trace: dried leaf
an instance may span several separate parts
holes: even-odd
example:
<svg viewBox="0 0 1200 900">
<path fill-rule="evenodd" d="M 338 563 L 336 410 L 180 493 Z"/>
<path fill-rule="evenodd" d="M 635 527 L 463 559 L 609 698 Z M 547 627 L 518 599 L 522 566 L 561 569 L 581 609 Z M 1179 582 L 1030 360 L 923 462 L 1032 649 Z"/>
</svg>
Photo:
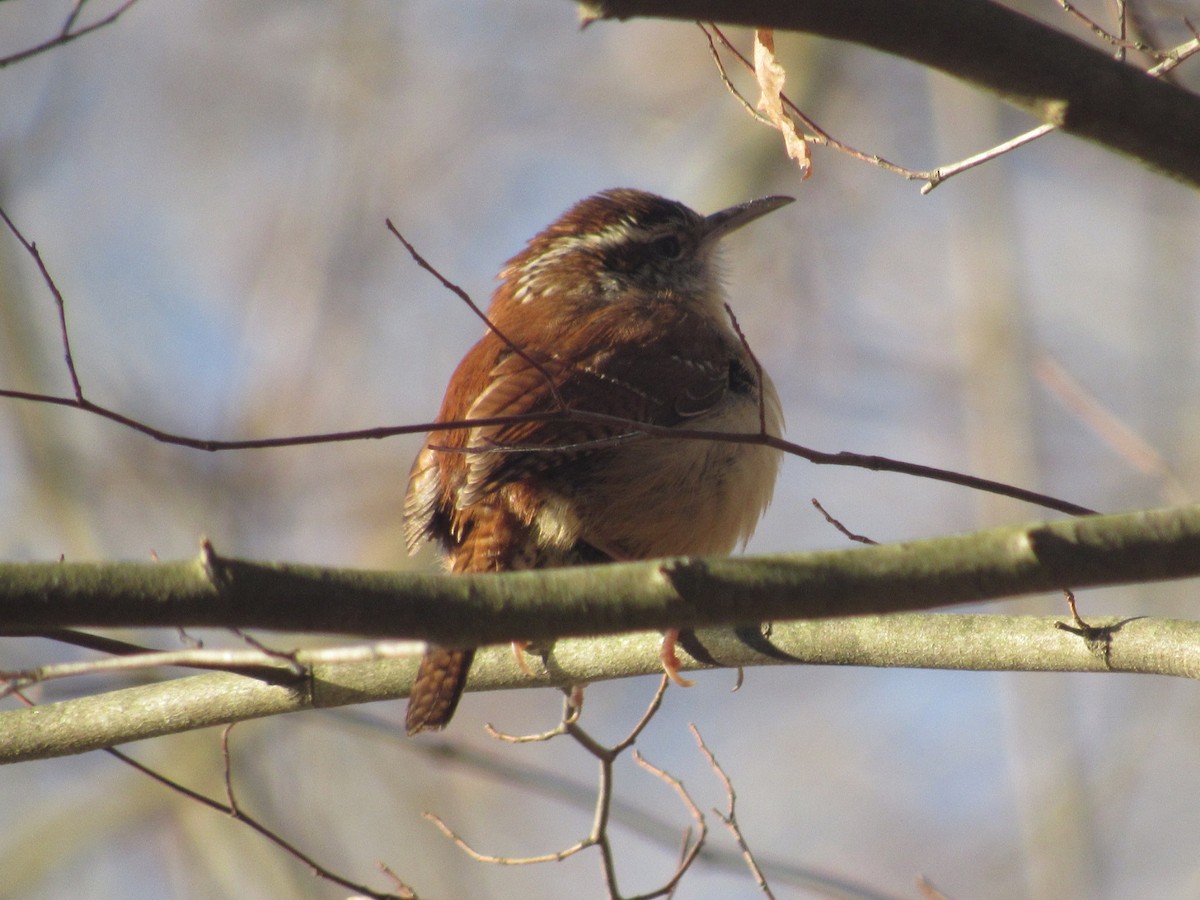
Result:
<svg viewBox="0 0 1200 900">
<path fill-rule="evenodd" d="M 794 121 L 784 112 L 781 98 L 786 72 L 775 58 L 773 29 L 755 29 L 754 58 L 756 78 L 761 92 L 756 106 L 783 135 L 788 156 L 797 161 L 805 179 L 811 175 L 811 162 L 808 145 L 798 132 Z"/>
</svg>

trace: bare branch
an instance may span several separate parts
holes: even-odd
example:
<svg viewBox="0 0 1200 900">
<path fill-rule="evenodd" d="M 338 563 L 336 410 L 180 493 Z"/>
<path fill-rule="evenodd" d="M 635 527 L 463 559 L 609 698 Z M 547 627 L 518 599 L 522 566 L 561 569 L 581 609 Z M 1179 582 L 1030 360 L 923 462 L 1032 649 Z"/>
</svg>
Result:
<svg viewBox="0 0 1200 900">
<path fill-rule="evenodd" d="M 146 650 L 103 659 L 51 664 L 23 670 L 0 670 L 0 683 L 8 682 L 0 688 L 0 699 L 32 685 L 59 679 L 146 670 L 155 668 L 176 667 L 225 671 L 250 677 L 279 681 L 289 675 L 297 682 L 308 676 L 308 665 L 346 665 L 390 659 L 407 659 L 424 648 L 422 643 L 410 641 L 385 641 L 362 645 L 310 649 L 305 651 L 303 664 L 298 661 L 296 653 L 285 654 L 261 649 L 244 650 L 191 648 L 168 651 Z"/>
<path fill-rule="evenodd" d="M 337 633 L 364 637 L 424 639 L 450 647 L 633 631 L 908 611 L 1043 592 L 1200 576 L 1200 505 L 998 528 L 976 533 L 844 550 L 733 558 L 687 558 L 468 576 L 331 569 L 304 565 L 266 564 L 208 554 L 204 560 L 154 563 L 0 563 L 0 633 L 25 634 L 63 627 L 223 627 Z"/>
<path fill-rule="evenodd" d="M 103 748 L 107 754 L 178 794 L 213 810 L 225 814 L 259 834 L 308 867 L 313 874 L 325 880 L 369 897 L 381 900 L 414 900 L 415 895 L 410 892 L 405 894 L 390 894 L 377 892 L 363 885 L 347 880 L 325 867 L 274 831 L 238 809 L 234 795 L 231 778 L 227 738 L 229 729 L 222 734 L 222 756 L 225 768 L 226 791 L 229 798 L 228 804 L 223 804 L 185 786 L 113 748 Z M 16 696 L 24 703 L 29 713 L 34 713 L 41 709 L 17 691 Z"/>
<path fill-rule="evenodd" d="M 652 897 L 673 894 L 680 881 L 697 858 L 707 839 L 708 827 L 703 814 L 679 779 L 646 760 L 636 749 L 632 755 L 637 764 L 663 781 L 674 790 L 695 821 L 697 834 L 695 840 L 689 843 L 691 829 L 686 829 L 683 841 L 684 850 L 673 874 L 667 882 L 654 892 L 641 895 L 629 900 L 647 900 Z M 668 680 L 664 678 L 664 685 Z"/>
<path fill-rule="evenodd" d="M 867 545 L 877 545 L 879 542 L 865 536 L 851 532 L 838 520 L 832 516 L 816 498 L 811 498 L 812 505 L 822 514 L 826 521 L 836 529 L 844 536 L 851 541 Z"/>
<path fill-rule="evenodd" d="M 1047 123 L 993 147 L 958 162 L 944 165 L 928 171 L 917 171 L 900 166 L 875 155 L 864 153 L 834 138 L 818 126 L 784 94 L 783 102 L 811 133 L 806 139 L 832 148 L 859 160 L 913 180 L 925 180 L 920 193 L 927 194 L 950 178 L 1017 149 L 1058 129 L 1058 123 Z M 723 45 L 750 71 L 754 71 L 753 63 L 739 51 L 718 26 L 710 22 L 707 26 L 697 23 L 707 38 L 710 50 L 723 83 L 739 102 L 757 119 L 762 120 L 760 115 L 732 83 L 725 69 L 708 28 L 712 29 Z M 1163 61 L 1146 72 L 1153 78 L 1169 72 L 1200 49 L 1195 40 L 1166 51 L 1157 51 L 1153 55 Z M 1059 0 L 1069 12 L 1078 12 L 1063 0 Z M 1139 45 L 1138 49 L 1150 50 Z"/>
<path fill-rule="evenodd" d="M 1121 51 L 1132 49 L 1160 59 L 1168 55 L 1168 51 L 1161 51 L 1140 41 L 1130 40 L 1122 36 L 1114 35 L 1093 19 L 1089 17 L 1068 0 L 1056 0 L 1067 14 L 1074 18 L 1086 27 L 1097 37 Z M 1122 33 L 1126 29 L 1123 15 L 1119 20 Z M 1117 57 L 1123 59 L 1123 54 Z"/>
<path fill-rule="evenodd" d="M 65 361 L 73 389 L 76 402 L 80 404 L 86 403 L 77 373 L 71 349 L 63 297 L 47 268 L 35 243 L 26 239 L 4 210 L 0 207 L 0 216 L 9 229 L 36 263 L 43 279 L 54 298 L 58 315 L 58 320 Z"/>
<path fill-rule="evenodd" d="M 484 728 L 486 733 L 494 739 L 508 743 L 518 744 L 544 742 L 566 734 L 569 725 L 574 723 L 579 713 L 579 706 L 573 703 L 571 698 L 572 688 L 565 689 L 564 706 L 561 719 L 554 727 L 543 732 L 523 735 L 515 735 L 500 731 L 489 723 L 485 723 Z"/>
<path fill-rule="evenodd" d="M 275 438 L 224 441 L 192 438 L 158 429 L 85 399 L 71 355 L 63 299 L 32 241 L 27 241 L 0 208 L 0 215 L 36 262 L 58 306 L 62 340 L 75 396 L 66 397 L 0 388 L 0 397 L 76 408 L 105 418 L 164 443 L 208 451 L 261 449 L 385 438 L 406 434 L 478 428 L 483 426 L 557 420 L 599 424 L 622 429 L 615 435 L 573 446 L 572 450 L 640 439 L 660 439 L 713 441 L 767 445 L 817 464 L 860 467 L 916 476 L 1010 497 L 1074 516 L 1092 513 L 1091 509 L 1050 496 L 992 480 L 913 463 L 843 451 L 836 453 L 813 450 L 760 431 L 756 433 L 711 432 L 655 426 L 626 418 L 566 408 L 547 371 L 500 332 L 494 332 L 547 379 L 555 407 L 543 412 L 445 422 L 434 422 Z M 464 290 L 446 279 L 388 222 L 389 229 L 404 245 L 416 261 L 459 297 L 495 331 L 495 327 Z M 488 446 L 460 448 L 440 448 L 450 452 L 555 452 L 563 447 Z"/>
<path fill-rule="evenodd" d="M 399 232 L 389 218 L 385 222 L 389 231 L 399 240 L 416 263 L 432 275 L 446 288 L 458 296 L 485 325 L 495 335 L 523 361 L 542 375 L 557 408 L 563 410 L 567 408 L 562 399 L 555 381 L 543 365 L 529 356 L 522 346 L 518 345 L 496 326 L 482 309 L 477 305 L 466 291 L 448 279 L 422 256 L 408 240 Z"/>
<path fill-rule="evenodd" d="M 656 691 L 642 716 L 623 740 L 614 745 L 612 752 L 614 756 L 622 752 L 632 746 L 657 713 L 660 708 L 666 692 L 671 682 L 669 676 L 665 675 L 660 680 L 659 686 Z"/>
<path fill-rule="evenodd" d="M 232 765 L 230 746 L 230 736 L 237 723 L 231 723 L 221 730 L 220 743 L 223 766 L 223 776 L 226 795 L 226 801 L 229 808 L 236 817 L 239 813 L 235 790 L 233 786 Z"/>
<path fill-rule="evenodd" d="M 936 69 L 974 85 L 1060 129 L 1138 159 L 1149 167 L 1195 186 L 1200 185 L 1200 98 L 1174 85 L 1154 79 L 1095 48 L 995 2 L 963 4 L 960 0 L 847 0 L 834 4 L 804 0 L 783 3 L 773 0 L 590 0 L 583 5 L 585 23 L 602 19 L 625 20 L 636 17 L 659 17 L 687 21 L 714 21 L 751 27 L 806 32 L 835 40 L 850 41 Z"/>
<path fill-rule="evenodd" d="M 489 864 L 510 866 L 533 865 L 550 862 L 558 862 L 568 858 L 594 845 L 594 841 L 587 837 L 562 850 L 537 856 L 515 857 L 486 854 L 476 850 L 433 812 L 425 812 L 422 817 L 430 822 L 461 850 L 475 861 Z"/>
<path fill-rule="evenodd" d="M 39 44 L 8 56 L 0 58 L 0 69 L 20 62 L 66 44 L 113 23 L 139 0 L 127 0 L 106 16 L 88 25 L 72 30 L 86 0 L 77 0 L 59 34 Z"/>
<path fill-rule="evenodd" d="M 705 743 L 695 724 L 689 724 L 689 728 L 702 753 L 724 787 L 727 798 L 726 812 L 714 811 L 730 831 L 750 871 L 763 895 L 774 900 L 774 895 L 763 872 L 746 841 L 736 818 L 736 792 L 730 779 Z"/>
<path fill-rule="evenodd" d="M 949 615 L 932 613 L 773 623 L 769 638 L 756 629 L 699 629 L 694 638 L 705 659 L 683 657 L 684 669 L 774 665 L 850 665 L 963 670 L 1136 672 L 1200 679 L 1200 623 L 1139 617 L 1095 619 L 1088 623 L 1091 633 L 1075 633 L 1059 629 L 1060 616 Z M 312 667 L 310 679 L 277 683 L 218 671 L 25 709 L 0 712 L 0 764 L 74 754 L 127 742 L 284 713 L 407 697 L 416 670 L 417 653 L 408 658 Z M 643 675 L 661 676 L 661 632 L 649 631 L 609 638 L 559 639 L 553 648 L 554 673 L 530 678 L 518 670 L 506 645 L 480 650 L 467 688 L 472 691 L 546 687 Z"/>
<path fill-rule="evenodd" d="M 479 862 L 500 865 L 530 865 L 561 861 L 593 846 L 599 848 L 607 892 L 609 898 L 622 898 L 617 886 L 615 861 L 608 830 L 613 800 L 614 775 L 613 764 L 632 744 L 658 711 L 669 681 L 663 676 L 659 687 L 642 716 L 625 739 L 610 747 L 604 746 L 578 724 L 578 705 L 567 699 L 559 726 L 541 734 L 518 737 L 503 734 L 488 726 L 488 732 L 498 739 L 513 743 L 542 741 L 567 734 L 600 763 L 591 830 L 586 837 L 558 851 L 534 856 L 515 857 L 482 853 L 474 848 L 435 814 L 426 811 L 423 815 L 468 856 Z M 670 893 L 694 860 L 703 842 L 705 828 L 702 815 L 678 782 L 641 760 L 635 752 L 637 762 L 675 786 L 700 823 L 700 838 L 684 856 L 667 883 L 654 891 L 626 900 L 641 900 Z"/>
<path fill-rule="evenodd" d="M 928 178 L 929 173 L 911 170 L 889 161 L 878 155 L 865 153 L 839 140 L 823 129 L 794 103 L 787 95 L 782 94 L 782 102 L 810 133 L 805 135 L 805 139 L 831 148 L 861 161 L 912 180 Z M 734 86 L 725 69 L 708 28 L 712 30 L 725 48 L 731 52 L 748 71 L 754 72 L 754 65 L 730 40 L 714 22 L 698 23 L 708 41 L 710 51 L 723 82 L 729 91 L 757 120 L 770 124 Z"/>
<path fill-rule="evenodd" d="M 1057 130 L 1057 126 L 1050 124 L 1044 124 L 974 155 L 955 163 L 940 166 L 929 173 L 927 182 L 920 189 L 921 194 L 926 195 L 949 178 L 1008 153 Z"/>
<path fill-rule="evenodd" d="M 947 179 L 1012 151 L 1057 130 L 1059 126 L 1053 122 L 1042 125 L 986 150 L 953 164 L 938 167 L 929 174 L 927 183 L 919 190 L 923 195 L 927 194 Z M 1152 77 L 1159 77 L 1171 71 L 1185 60 L 1200 50 L 1200 39 L 1196 39 L 1171 50 L 1160 53 L 1166 58 L 1162 62 L 1148 70 L 1146 74 Z"/>
<path fill-rule="evenodd" d="M 226 815 L 260 835 L 306 866 L 317 877 L 365 896 L 382 900 L 409 900 L 413 895 L 408 896 L 379 892 L 364 885 L 353 882 L 335 873 L 285 839 L 272 829 L 240 810 L 235 803 L 225 804 L 208 797 L 173 780 L 116 749 L 108 748 L 105 752 L 171 790 L 199 804 Z M 227 788 L 232 794 L 232 787 Z"/>
</svg>

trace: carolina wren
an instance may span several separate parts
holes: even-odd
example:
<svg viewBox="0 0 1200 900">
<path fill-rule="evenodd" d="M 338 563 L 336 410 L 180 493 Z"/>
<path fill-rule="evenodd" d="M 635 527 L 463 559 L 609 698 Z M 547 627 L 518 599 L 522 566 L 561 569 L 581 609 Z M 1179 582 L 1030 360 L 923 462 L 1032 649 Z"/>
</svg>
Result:
<svg viewBox="0 0 1200 900">
<path fill-rule="evenodd" d="M 505 266 L 487 315 L 504 340 L 491 330 L 465 355 L 449 383 L 437 421 L 481 419 L 568 408 L 664 427 L 726 432 L 779 434 L 782 419 L 777 395 L 736 332 L 726 311 L 715 251 L 722 236 L 792 201 L 790 197 L 770 196 L 704 216 L 677 202 L 636 190 L 614 188 L 581 201 L 538 235 Z M 689 554 L 725 554 L 749 537 L 771 497 L 781 455 L 771 448 L 735 443 L 663 438 L 623 441 L 637 426 L 560 420 L 479 426 L 430 434 L 412 469 L 404 508 L 410 553 L 428 538 L 440 543 L 451 572 L 477 573 Z M 459 701 L 474 651 L 429 646 L 421 662 L 406 713 L 409 734 L 446 726 Z M 669 672 L 675 657 L 669 631 L 663 657 Z"/>
</svg>

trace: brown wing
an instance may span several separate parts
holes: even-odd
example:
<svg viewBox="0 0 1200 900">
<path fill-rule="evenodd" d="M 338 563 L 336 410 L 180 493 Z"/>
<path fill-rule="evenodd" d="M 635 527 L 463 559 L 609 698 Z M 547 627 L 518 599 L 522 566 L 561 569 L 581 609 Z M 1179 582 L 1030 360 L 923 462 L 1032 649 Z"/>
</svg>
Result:
<svg viewBox="0 0 1200 900">
<path fill-rule="evenodd" d="M 697 315 L 670 308 L 671 323 L 630 316 L 628 311 L 614 307 L 606 318 L 590 320 L 589 326 L 605 326 L 604 339 L 596 340 L 582 352 L 571 352 L 570 335 L 565 335 L 559 355 L 537 358 L 543 372 L 515 353 L 504 354 L 492 370 L 489 382 L 467 411 L 469 420 L 558 410 L 555 391 L 566 408 L 666 427 L 678 426 L 711 410 L 725 398 L 730 386 L 731 349 L 722 336 Z M 625 438 L 638 435 L 635 425 L 574 420 L 541 421 L 474 427 L 468 436 L 465 479 L 458 488 L 456 504 L 461 509 L 504 484 L 532 472 L 546 471 L 570 464 L 589 453 L 603 452 Z"/>
<path fill-rule="evenodd" d="M 492 418 L 558 410 L 556 395 L 569 408 L 666 427 L 678 426 L 705 413 L 723 401 L 731 387 L 731 364 L 743 371 L 728 340 L 698 314 L 664 305 L 652 317 L 615 306 L 588 321 L 593 338 L 586 347 L 573 347 L 570 333 L 549 353 L 527 346 L 526 355 L 541 365 L 540 369 L 489 334 L 476 345 L 460 365 L 459 372 L 476 373 L 478 384 L 468 385 L 456 372 L 457 395 L 447 395 L 438 421 Z M 616 423 L 540 420 L 432 433 L 413 467 L 405 507 L 407 540 L 411 549 L 428 537 L 447 540 L 454 511 L 468 507 L 502 486 L 536 472 L 546 472 L 575 463 L 583 454 L 604 452 L 625 436 L 636 436 L 636 428 Z M 438 451 L 438 447 L 469 448 L 466 452 Z"/>
<path fill-rule="evenodd" d="M 536 421 L 475 427 L 470 431 L 466 446 L 475 451 L 467 454 L 465 477 L 458 489 L 455 501 L 459 509 L 469 506 L 501 485 L 536 472 L 546 472 L 596 448 L 619 430 L 607 425 L 566 420 Z M 514 353 L 502 360 L 492 371 L 492 380 L 467 412 L 467 419 L 478 419 L 549 412 L 559 409 L 559 399 L 568 407 L 601 412 L 614 410 L 615 403 L 600 404 L 612 390 L 596 391 L 590 383 L 595 379 L 579 367 L 589 364 L 586 358 L 569 364 L 553 359 L 541 361 L 541 371 Z"/>
</svg>

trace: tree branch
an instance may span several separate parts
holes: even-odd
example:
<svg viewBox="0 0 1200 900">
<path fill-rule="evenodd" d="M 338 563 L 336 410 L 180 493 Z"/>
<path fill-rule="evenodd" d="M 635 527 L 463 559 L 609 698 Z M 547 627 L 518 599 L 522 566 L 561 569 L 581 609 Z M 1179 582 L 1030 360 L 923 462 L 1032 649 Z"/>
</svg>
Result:
<svg viewBox="0 0 1200 900">
<path fill-rule="evenodd" d="M 26 49 L 0 58 L 0 69 L 65 45 L 87 34 L 110 25 L 139 0 L 125 0 L 117 8 L 102 18 L 87 25 L 75 28 L 76 21 L 84 3 L 77 3 L 60 32 L 53 37 Z"/>
<path fill-rule="evenodd" d="M 62 627 L 231 627 L 426 639 L 452 647 L 674 627 L 698 627 L 764 621 L 906 611 L 1048 591 L 1200 576 L 1200 505 L 1183 507 L 1001 528 L 970 534 L 854 549 L 750 558 L 689 558 L 482 575 L 439 575 L 330 569 L 307 565 L 271 564 L 221 558 L 207 545 L 197 561 L 144 563 L 14 563 L 0 565 L 0 634 L 27 633 Z"/>
<path fill-rule="evenodd" d="M 738 629 L 703 629 L 681 643 L 684 670 L 772 665 L 823 664 L 966 670 L 1132 672 L 1200 678 L 1200 622 L 1144 618 L 1094 620 L 1090 627 L 1101 636 L 1089 640 L 1057 627 L 1059 617 L 933 614 L 923 613 L 774 624 L 767 638 L 757 626 Z M 34 707 L 0 713 L 0 764 L 75 754 L 123 743 L 283 713 L 402 698 L 408 694 L 419 658 L 332 664 L 312 663 L 306 677 L 297 678 L 282 668 L 277 682 L 228 673 L 207 673 Z M 567 686 L 633 676 L 661 674 L 661 633 L 650 631 L 605 638 L 568 639 L 555 642 L 542 664 L 533 659 L 533 676 L 520 671 L 509 647 L 493 647 L 480 651 L 471 670 L 468 691 Z M 319 657 L 320 651 L 299 651 L 294 658 L 303 665 Z"/>
<path fill-rule="evenodd" d="M 658 17 L 691 21 L 698 20 L 799 31 L 860 44 L 934 68 L 974 85 L 1060 129 L 1131 156 L 1154 169 L 1195 186 L 1200 186 L 1200 97 L 1109 57 L 1106 53 L 990 0 L 841 0 L 837 3 L 794 0 L 590 0 L 580 4 L 586 21 L 611 18 Z"/>
</svg>

